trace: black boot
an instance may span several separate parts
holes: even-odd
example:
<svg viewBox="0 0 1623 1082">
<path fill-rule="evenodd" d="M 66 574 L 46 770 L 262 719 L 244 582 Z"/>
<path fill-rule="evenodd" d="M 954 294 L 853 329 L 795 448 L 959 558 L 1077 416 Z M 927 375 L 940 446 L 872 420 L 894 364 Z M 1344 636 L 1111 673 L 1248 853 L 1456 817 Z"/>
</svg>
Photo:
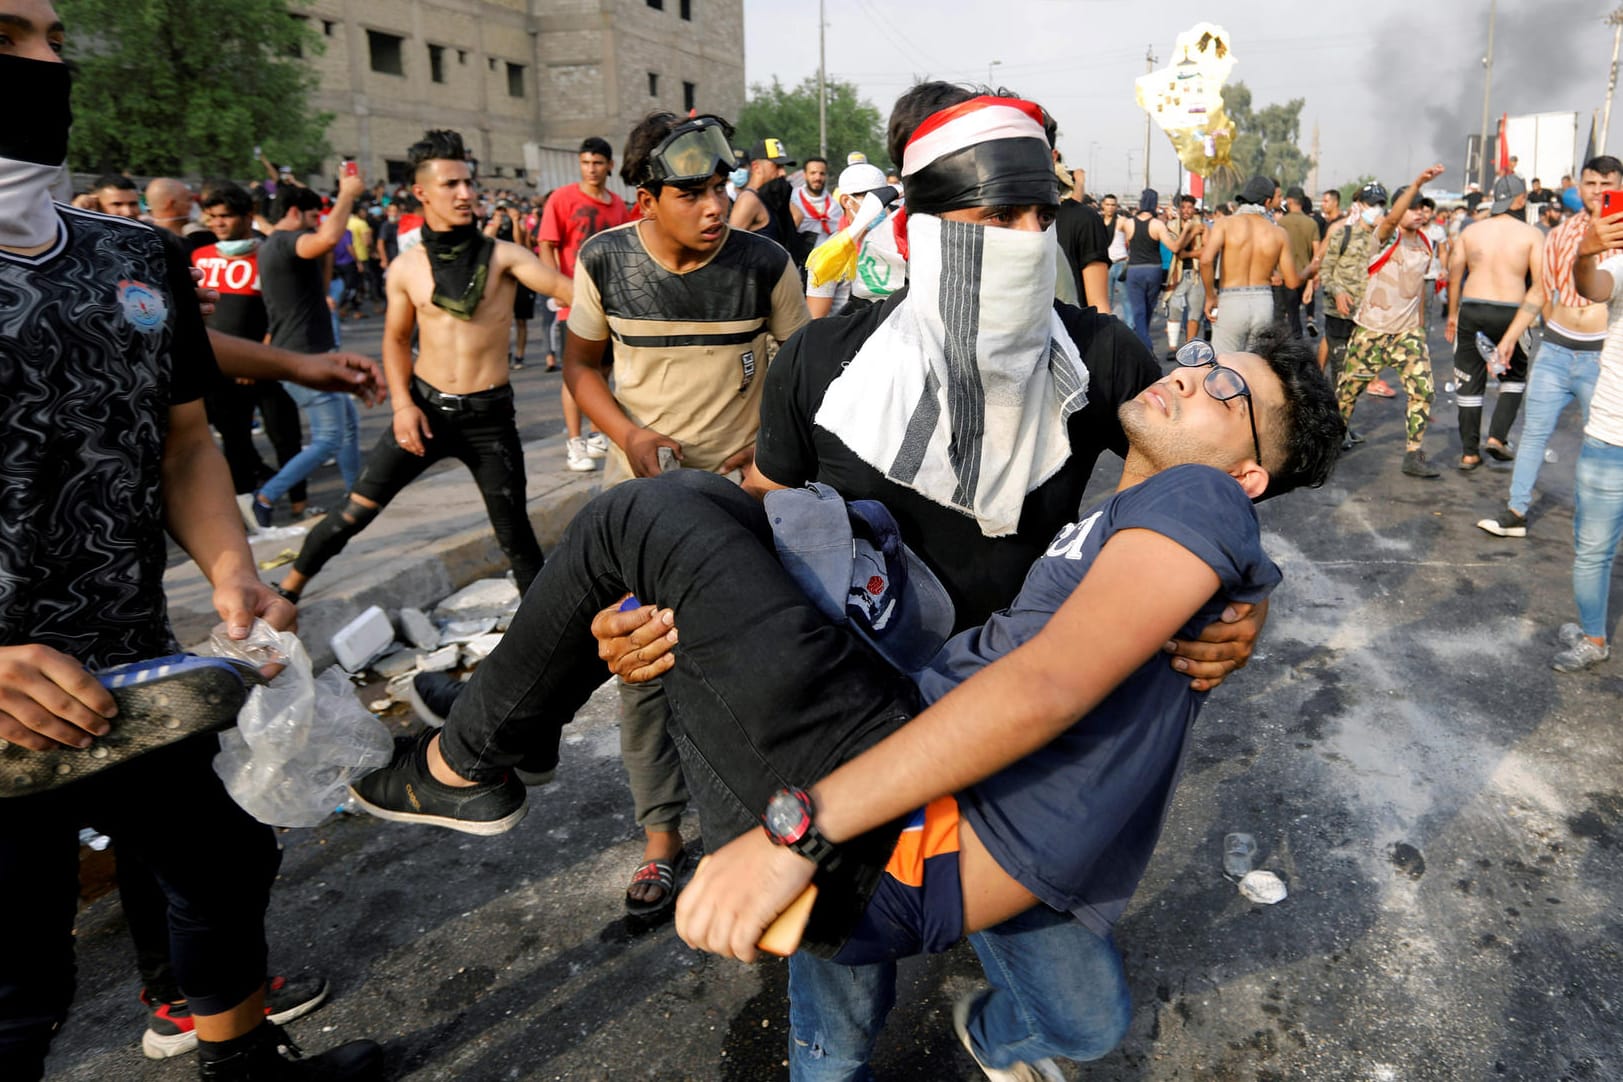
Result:
<svg viewBox="0 0 1623 1082">
<path fill-rule="evenodd" d="M 382 1082 L 383 1049 L 370 1039 L 353 1041 L 308 1059 L 280 1027 L 267 1022 L 248 1035 L 228 1042 L 199 1042 L 199 1077 L 206 1082 Z"/>
</svg>

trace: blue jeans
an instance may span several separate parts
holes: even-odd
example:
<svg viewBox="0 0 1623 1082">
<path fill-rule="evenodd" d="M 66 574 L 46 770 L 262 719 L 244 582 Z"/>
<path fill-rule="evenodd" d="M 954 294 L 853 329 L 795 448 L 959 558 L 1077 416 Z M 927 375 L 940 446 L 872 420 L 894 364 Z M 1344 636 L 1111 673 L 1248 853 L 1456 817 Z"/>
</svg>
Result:
<svg viewBox="0 0 1623 1082">
<path fill-rule="evenodd" d="M 1575 496 L 1573 587 L 1581 626 L 1585 634 L 1592 638 L 1605 639 L 1609 588 L 1614 557 L 1623 534 L 1623 448 L 1586 435 L 1577 466 Z"/>
<path fill-rule="evenodd" d="M 349 395 L 331 392 L 319 392 L 286 381 L 283 386 L 308 416 L 310 428 L 310 443 L 280 469 L 259 491 L 265 502 L 273 503 L 297 483 L 305 479 L 329 457 L 336 457 L 347 489 L 353 486 L 359 473 L 360 463 L 358 410 Z"/>
<path fill-rule="evenodd" d="M 969 937 L 992 988 L 980 1001 L 967 1026 L 978 1057 L 989 1067 L 1000 1068 L 1053 1056 L 1082 1061 L 1097 1059 L 1112 1050 L 1126 1033 L 1130 1020 L 1130 998 L 1119 954 L 1109 937 L 1101 938 L 1072 917 L 1040 905 L 995 927 Z M 789 960 L 791 1082 L 865 1082 L 873 1077 L 866 1061 L 895 998 L 895 964 L 844 966 L 800 951 Z"/>
<path fill-rule="evenodd" d="M 1132 310 L 1131 324 L 1135 332 L 1147 348 L 1151 348 L 1149 321 L 1151 312 L 1156 306 L 1163 278 L 1162 271 L 1158 264 L 1129 265 L 1126 274 L 1126 284 Z"/>
<path fill-rule="evenodd" d="M 1524 409 L 1523 429 L 1512 476 L 1508 506 L 1519 514 L 1525 515 L 1529 507 L 1547 443 L 1562 413 L 1571 402 L 1577 401 L 1585 423 L 1599 372 L 1599 351 L 1575 351 L 1565 346 L 1546 341 L 1541 345 L 1529 377 Z"/>
<path fill-rule="evenodd" d="M 1132 305 L 1130 296 L 1127 290 L 1125 278 L 1127 269 L 1125 260 L 1113 262 L 1108 273 L 1108 279 L 1113 313 L 1128 325 L 1132 325 Z"/>
</svg>

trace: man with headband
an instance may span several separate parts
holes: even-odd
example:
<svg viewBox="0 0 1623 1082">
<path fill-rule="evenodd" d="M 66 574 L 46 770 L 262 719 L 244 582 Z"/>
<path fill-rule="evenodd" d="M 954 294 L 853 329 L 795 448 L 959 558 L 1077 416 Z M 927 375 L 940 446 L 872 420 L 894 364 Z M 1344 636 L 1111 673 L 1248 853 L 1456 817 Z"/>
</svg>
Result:
<svg viewBox="0 0 1623 1082">
<path fill-rule="evenodd" d="M 1272 281 L 1277 273 L 1288 290 L 1300 288 L 1302 281 L 1291 252 L 1288 233 L 1272 221 L 1269 211 L 1280 189 L 1272 179 L 1260 175 L 1252 177 L 1236 196 L 1237 213 L 1215 221 L 1198 260 L 1205 293 L 1205 315 L 1212 324 L 1212 345 L 1221 352 L 1246 350 L 1251 337 L 1276 319 Z M 1222 259 L 1222 286 L 1220 294 L 1216 286 L 1217 260 Z"/>
<path fill-rule="evenodd" d="M 50 194 L 65 164 L 70 118 L 69 72 L 59 56 L 65 32 L 48 0 L 5 0 L 0 6 L 0 99 L 29 105 L 11 110 L 0 136 L 0 444 L 5 529 L 0 531 L 0 740 L 30 751 L 89 746 L 107 732 L 117 704 L 89 671 L 176 653 L 163 596 L 165 529 L 199 563 L 213 586 L 213 601 L 233 637 L 245 637 L 255 616 L 286 628 L 295 612 L 259 580 L 232 496 L 228 470 L 209 433 L 201 397 L 219 378 L 185 261 L 149 226 L 55 205 Z M 188 738 L 68 787 L 0 800 L 0 923 L 11 933 L 0 957 L 0 1078 L 41 1079 L 46 1052 L 73 999 L 77 832 L 87 821 L 152 868 L 168 896 L 172 966 L 192 1011 L 204 1080 L 377 1078 L 382 1056 L 377 1044 L 361 1041 L 297 1063 L 282 1056 L 287 1036 L 266 1021 L 266 906 L 280 858 L 273 832 L 237 807 L 212 769 L 213 738 Z"/>
<path fill-rule="evenodd" d="M 432 464 L 452 456 L 468 466 L 485 502 L 495 534 L 522 591 L 538 573 L 543 557 L 526 508 L 526 481 L 507 358 L 517 284 L 570 303 L 571 283 L 524 247 L 483 235 L 474 220 L 475 179 L 458 132 L 436 129 L 408 150 L 414 170 L 412 193 L 423 205 L 422 243 L 390 263 L 382 357 L 394 412 L 393 427 L 379 437 L 342 509 L 329 515 L 311 532 L 280 590 L 296 601 L 312 578 L 402 490 Z M 412 357 L 413 331 L 418 336 L 419 355 Z"/>
</svg>

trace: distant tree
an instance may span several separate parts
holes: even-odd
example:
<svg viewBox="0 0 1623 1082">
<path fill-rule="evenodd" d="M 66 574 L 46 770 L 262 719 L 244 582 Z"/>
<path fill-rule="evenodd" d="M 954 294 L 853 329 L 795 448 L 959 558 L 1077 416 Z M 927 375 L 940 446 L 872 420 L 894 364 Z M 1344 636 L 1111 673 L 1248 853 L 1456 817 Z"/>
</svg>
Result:
<svg viewBox="0 0 1623 1082">
<path fill-rule="evenodd" d="M 775 77 L 770 85 L 756 84 L 750 88 L 750 96 L 737 119 L 735 142 L 745 148 L 757 140 L 770 137 L 782 139 L 798 162 L 817 154 L 819 146 L 817 80 L 811 76 L 796 87 L 788 90 Z M 836 178 L 850 151 L 862 151 L 872 163 L 885 168 L 885 140 L 883 119 L 877 107 L 859 97 L 855 84 L 831 79 L 826 85 L 828 98 L 826 108 L 828 148 L 831 176 Z"/>
<path fill-rule="evenodd" d="M 1215 182 L 1220 199 L 1226 200 L 1253 175 L 1272 177 L 1283 188 L 1304 184 L 1314 161 L 1297 146 L 1300 135 L 1300 116 L 1305 100 L 1300 98 L 1255 110 L 1251 91 L 1242 81 L 1222 90 L 1226 114 L 1236 130 L 1230 152 L 1232 172 Z"/>
<path fill-rule="evenodd" d="M 70 56 L 75 64 L 70 166 L 89 173 L 117 169 L 143 175 L 257 176 L 262 169 L 252 158 L 256 144 L 275 162 L 311 170 L 328 151 L 323 134 L 332 116 L 312 110 L 308 100 L 318 76 L 302 59 L 321 50 L 324 41 L 285 0 L 234 0 L 227 4 L 197 0 L 57 0 L 58 9 L 73 32 Z"/>
</svg>

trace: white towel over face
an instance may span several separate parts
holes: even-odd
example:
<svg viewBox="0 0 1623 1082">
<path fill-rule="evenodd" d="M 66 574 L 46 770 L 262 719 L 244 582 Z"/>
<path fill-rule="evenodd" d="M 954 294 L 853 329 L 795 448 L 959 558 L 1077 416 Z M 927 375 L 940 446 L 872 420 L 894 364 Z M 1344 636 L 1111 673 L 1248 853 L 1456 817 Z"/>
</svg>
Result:
<svg viewBox="0 0 1623 1082">
<path fill-rule="evenodd" d="M 1054 308 L 1057 242 L 1053 230 L 1038 232 L 974 225 L 917 213 L 908 219 L 910 258 L 908 294 L 829 387 L 814 421 L 889 479 L 974 517 L 986 537 L 1016 533 L 1025 496 L 1053 476 L 1071 455 L 1066 420 L 1087 402 L 1088 372 Z"/>
</svg>

